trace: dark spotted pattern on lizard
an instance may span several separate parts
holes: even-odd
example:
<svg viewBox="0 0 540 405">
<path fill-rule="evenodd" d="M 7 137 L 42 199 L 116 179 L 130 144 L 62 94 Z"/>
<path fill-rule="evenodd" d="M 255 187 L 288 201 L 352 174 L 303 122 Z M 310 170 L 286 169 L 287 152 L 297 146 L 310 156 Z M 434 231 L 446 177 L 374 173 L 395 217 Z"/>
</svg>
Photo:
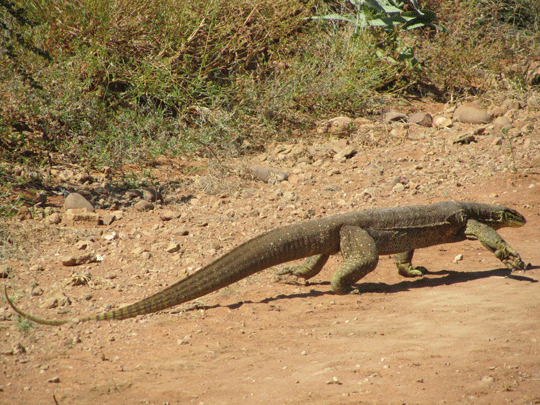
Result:
<svg viewBox="0 0 540 405">
<path fill-rule="evenodd" d="M 512 269 L 524 269 L 525 265 L 517 252 L 498 235 L 496 230 L 503 227 L 519 227 L 526 223 L 525 218 L 516 211 L 509 208 L 488 204 L 457 202 L 443 202 L 435 204 L 367 210 L 336 215 L 295 224 L 276 229 L 249 240 L 200 270 L 157 293 L 135 303 L 122 308 L 80 319 L 79 321 L 125 319 L 162 310 L 200 297 L 225 287 L 264 269 L 294 260 L 308 257 L 304 263 L 284 270 L 281 274 L 290 273 L 307 279 L 316 275 L 322 268 L 330 256 L 341 251 L 344 261 L 332 278 L 331 285 L 334 292 L 341 294 L 351 291 L 353 285 L 376 267 L 380 255 L 394 254 L 400 275 L 411 277 L 421 276 L 422 272 L 413 268 L 411 262 L 414 250 L 440 244 L 457 242 L 469 239 L 478 240 L 508 267 Z M 38 323 L 49 325 L 62 325 L 70 320 L 46 320 L 29 315 L 16 308 L 8 296 L 6 287 L 5 293 L 10 306 L 22 316 Z"/>
</svg>

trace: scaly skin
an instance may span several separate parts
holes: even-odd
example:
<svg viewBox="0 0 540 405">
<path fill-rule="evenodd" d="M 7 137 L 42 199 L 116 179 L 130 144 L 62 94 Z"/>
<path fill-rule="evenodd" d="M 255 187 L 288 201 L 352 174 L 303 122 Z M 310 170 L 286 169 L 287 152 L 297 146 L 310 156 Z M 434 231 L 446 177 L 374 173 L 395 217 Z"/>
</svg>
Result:
<svg viewBox="0 0 540 405">
<path fill-rule="evenodd" d="M 413 268 L 411 262 L 415 249 L 472 239 L 478 240 L 508 267 L 512 269 L 524 269 L 525 265 L 517 252 L 498 235 L 496 230 L 503 227 L 520 227 L 526 223 L 525 218 L 516 211 L 509 208 L 493 205 L 473 203 L 443 202 L 437 204 L 368 210 L 341 214 L 282 227 L 251 239 L 195 273 L 159 292 L 135 303 L 116 310 L 80 319 L 80 322 L 131 318 L 136 316 L 155 312 L 187 302 L 225 287 L 264 269 L 294 260 L 308 257 L 303 264 L 286 269 L 278 274 L 291 274 L 308 279 L 316 275 L 323 267 L 330 256 L 341 251 L 344 261 L 333 277 L 331 283 L 333 291 L 339 294 L 350 292 L 354 284 L 376 267 L 380 255 L 395 254 L 399 273 L 404 276 L 413 277 L 422 276 L 422 271 Z M 8 296 L 6 285 L 5 294 L 9 304 L 18 314 L 37 323 L 56 326 L 64 324 L 72 320 L 45 320 L 25 313 L 16 307 Z"/>
</svg>

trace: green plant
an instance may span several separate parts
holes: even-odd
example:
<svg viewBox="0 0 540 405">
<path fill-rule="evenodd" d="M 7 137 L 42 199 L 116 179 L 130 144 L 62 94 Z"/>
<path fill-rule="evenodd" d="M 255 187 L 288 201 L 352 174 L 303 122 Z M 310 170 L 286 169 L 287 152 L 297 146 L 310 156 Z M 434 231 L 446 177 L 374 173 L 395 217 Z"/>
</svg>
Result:
<svg viewBox="0 0 540 405">
<path fill-rule="evenodd" d="M 422 69 L 415 55 L 415 46 L 407 43 L 399 33 L 417 29 L 431 27 L 444 32 L 445 28 L 438 24 L 436 14 L 430 10 L 420 9 L 416 0 L 405 2 L 394 0 L 350 0 L 353 9 L 341 14 L 334 13 L 321 16 L 309 17 L 315 20 L 326 20 L 350 23 L 355 29 L 357 34 L 371 27 L 374 36 L 379 40 L 375 52 L 380 59 L 394 65 L 404 67 L 391 82 L 399 88 L 399 78 L 410 73 L 417 73 Z M 379 88 L 388 88 L 388 82 Z M 406 6 L 412 6 L 412 10 L 405 10 Z"/>
<path fill-rule="evenodd" d="M 17 316 L 16 324 L 18 328 L 20 333 L 24 336 L 27 336 L 30 332 L 35 326 L 33 322 L 27 319 L 20 316 Z"/>
<path fill-rule="evenodd" d="M 348 22 L 360 29 L 364 29 L 370 27 L 379 27 L 391 32 L 395 29 L 406 30 L 429 27 L 433 27 L 441 31 L 446 30 L 442 26 L 438 24 L 436 14 L 430 10 L 420 9 L 417 0 L 411 0 L 404 2 L 393 0 L 349 0 L 354 8 L 354 12 L 343 14 L 332 14 L 310 17 L 312 19 L 317 19 Z M 403 10 L 406 5 L 411 5 L 414 10 L 408 11 Z"/>
</svg>

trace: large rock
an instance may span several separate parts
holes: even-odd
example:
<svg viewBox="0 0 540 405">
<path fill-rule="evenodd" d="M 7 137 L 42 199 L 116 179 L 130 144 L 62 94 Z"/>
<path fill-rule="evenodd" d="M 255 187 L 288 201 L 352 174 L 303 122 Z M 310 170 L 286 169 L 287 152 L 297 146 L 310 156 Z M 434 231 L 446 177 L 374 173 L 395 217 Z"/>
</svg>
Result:
<svg viewBox="0 0 540 405">
<path fill-rule="evenodd" d="M 353 120 L 347 117 L 337 117 L 330 120 L 324 122 L 319 125 L 317 129 L 317 133 L 339 133 L 349 131 L 353 123 Z"/>
<path fill-rule="evenodd" d="M 63 207 L 65 211 L 72 209 L 87 209 L 88 211 L 95 212 L 95 209 L 89 201 L 79 193 L 70 193 L 66 198 Z"/>
<path fill-rule="evenodd" d="M 154 205 L 150 202 L 146 200 L 141 200 L 135 204 L 134 207 L 137 210 L 141 212 L 150 211 L 154 209 Z"/>
<path fill-rule="evenodd" d="M 455 110 L 454 115 L 454 119 L 459 121 L 463 123 L 480 124 L 491 122 L 492 116 L 485 110 L 478 107 L 472 103 L 468 103 L 460 106 Z"/>
<path fill-rule="evenodd" d="M 88 209 L 68 209 L 65 214 L 64 217 L 66 221 L 72 221 L 76 222 L 78 221 L 94 223 L 94 224 L 99 225 L 100 221 L 100 217 L 98 213 L 93 212 L 86 210 Z"/>
<path fill-rule="evenodd" d="M 432 118 L 431 114 L 427 113 L 419 112 L 414 114 L 409 118 L 409 122 L 417 124 L 423 126 L 427 127 L 431 127 L 433 122 L 433 118 Z"/>
<path fill-rule="evenodd" d="M 284 181 L 288 179 L 288 173 L 282 170 L 275 168 L 266 166 L 258 165 L 251 165 L 248 170 L 252 177 L 267 183 L 273 183 L 273 184 Z"/>
<path fill-rule="evenodd" d="M 453 122 L 450 118 L 440 115 L 442 116 L 436 116 L 433 120 L 433 126 L 439 129 L 444 128 L 449 128 L 453 126 Z"/>
<path fill-rule="evenodd" d="M 395 111 L 391 110 L 393 111 L 388 111 L 383 114 L 383 122 L 387 124 L 391 124 L 393 122 L 407 122 L 407 117 L 405 114 Z"/>
</svg>

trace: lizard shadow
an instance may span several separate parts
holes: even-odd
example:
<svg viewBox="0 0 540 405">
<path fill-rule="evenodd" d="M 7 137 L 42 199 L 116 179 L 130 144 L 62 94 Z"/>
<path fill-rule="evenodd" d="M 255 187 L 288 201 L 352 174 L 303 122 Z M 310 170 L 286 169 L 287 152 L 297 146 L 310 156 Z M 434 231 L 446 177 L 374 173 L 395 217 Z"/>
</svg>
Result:
<svg viewBox="0 0 540 405">
<path fill-rule="evenodd" d="M 484 271 L 463 272 L 450 270 L 430 271 L 425 272 L 424 277 L 413 279 L 406 279 L 395 284 L 388 284 L 383 282 L 377 283 L 359 283 L 355 286 L 359 294 L 368 293 L 381 293 L 383 294 L 405 292 L 415 288 L 422 288 L 456 284 L 493 277 L 503 277 L 523 282 L 537 283 L 539 281 L 524 275 L 516 274 L 507 268 L 500 268 Z M 322 291 L 310 288 L 310 292 L 290 294 L 281 294 L 258 301 L 247 300 L 228 305 L 197 306 L 195 309 L 209 309 L 221 307 L 226 307 L 230 309 L 235 309 L 240 307 L 245 304 L 260 303 L 266 304 L 286 299 L 318 297 L 326 295 L 335 295 L 331 290 Z M 331 282 L 326 281 L 322 282 L 306 282 L 305 287 L 320 286 L 329 286 Z M 528 269 L 539 269 L 540 266 L 533 266 Z M 302 282 L 297 285 L 303 286 Z"/>
<path fill-rule="evenodd" d="M 445 285 L 451 285 L 494 277 L 503 277 L 519 281 L 525 281 L 536 284 L 538 280 L 523 275 L 519 275 L 506 268 L 499 268 L 497 269 L 482 271 L 464 272 L 449 270 L 431 271 L 427 271 L 422 278 L 414 279 L 406 279 L 396 284 L 378 283 L 361 283 L 357 286 L 360 293 L 376 292 L 385 293 L 392 293 L 405 292 L 415 288 L 435 287 Z M 535 266 L 529 269 L 534 269 L 539 267 Z"/>
</svg>

